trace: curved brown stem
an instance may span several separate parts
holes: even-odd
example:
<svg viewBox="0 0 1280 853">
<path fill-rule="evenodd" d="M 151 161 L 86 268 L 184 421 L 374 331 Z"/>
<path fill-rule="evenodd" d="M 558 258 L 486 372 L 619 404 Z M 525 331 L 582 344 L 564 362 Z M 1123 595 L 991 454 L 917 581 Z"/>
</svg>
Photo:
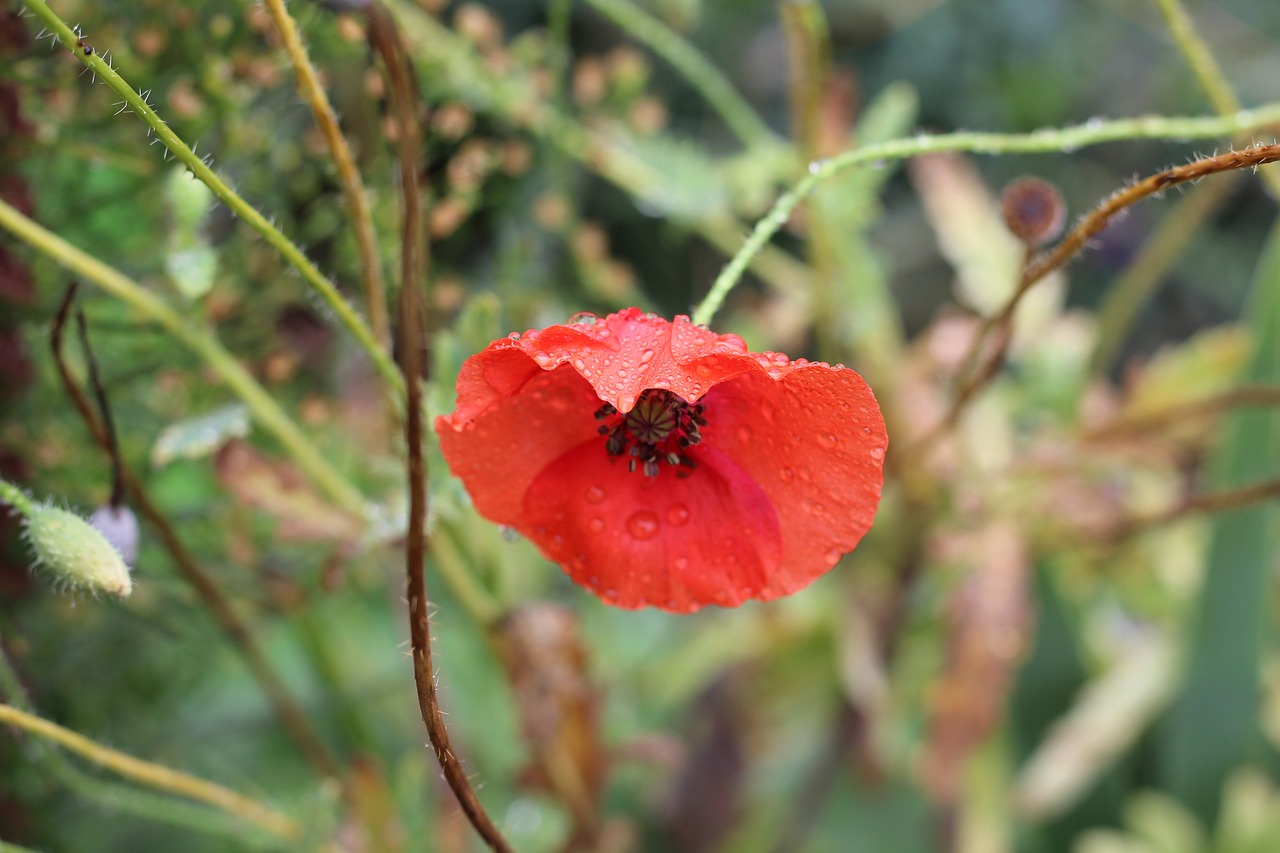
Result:
<svg viewBox="0 0 1280 853">
<path fill-rule="evenodd" d="M 69 288 L 55 318 L 51 333 L 51 345 L 55 362 L 65 390 L 95 440 L 112 459 L 120 481 L 128 491 L 139 514 L 151 525 L 182 576 L 193 588 L 211 612 L 219 626 L 240 654 L 299 752 L 318 773 L 337 778 L 344 776 L 339 763 L 311 725 L 305 713 L 295 700 L 258 645 L 249 628 L 178 536 L 166 517 L 150 498 L 149 494 L 115 448 L 112 430 L 96 416 L 91 405 L 71 374 L 62 353 L 62 335 L 76 290 L 74 282 Z M 85 355 L 90 365 L 90 373 L 104 413 L 109 412 L 90 350 L 86 346 Z"/>
<path fill-rule="evenodd" d="M 477 833 L 495 852 L 512 850 L 480 803 L 451 744 L 440 707 L 431 652 L 428 604 L 424 575 L 427 507 L 426 466 L 423 450 L 422 386 L 425 307 L 422 294 L 427 256 L 418 187 L 419 157 L 418 121 L 413 109 L 418 100 L 407 53 L 392 18 L 380 4 L 372 3 L 365 9 L 370 41 L 383 60 L 397 133 L 397 148 L 403 205 L 403 228 L 401 253 L 400 324 L 399 357 L 406 390 L 405 432 L 407 448 L 407 476 L 410 500 L 406 548 L 406 572 L 412 654 L 417 694 L 423 722 L 445 778 Z"/>
<path fill-rule="evenodd" d="M 968 402 L 997 375 L 1006 353 L 1014 313 L 1027 292 L 1047 275 L 1061 268 L 1087 245 L 1088 240 L 1103 230 L 1117 214 L 1141 200 L 1170 188 L 1217 173 L 1255 167 L 1280 161 L 1280 143 L 1272 143 L 1196 160 L 1184 165 L 1162 171 L 1117 192 L 1087 215 L 1053 248 L 1042 253 L 1027 264 L 1014 291 L 999 311 L 986 319 L 962 364 L 974 366 L 960 383 L 957 394 L 944 418 L 911 448 L 916 454 L 925 452 L 954 426 Z M 992 355 L 980 363 L 978 357 L 993 332 L 1005 330 Z"/>
</svg>

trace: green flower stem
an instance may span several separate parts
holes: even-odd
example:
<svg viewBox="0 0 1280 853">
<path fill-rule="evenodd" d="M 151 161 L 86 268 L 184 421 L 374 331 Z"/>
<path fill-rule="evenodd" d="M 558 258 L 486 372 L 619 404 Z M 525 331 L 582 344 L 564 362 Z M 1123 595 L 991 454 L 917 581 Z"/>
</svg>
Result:
<svg viewBox="0 0 1280 853">
<path fill-rule="evenodd" d="M 245 404 L 257 422 L 275 437 L 298 464 L 335 503 L 360 518 L 366 518 L 366 502 L 362 494 L 331 465 L 303 433 L 284 410 L 211 333 L 178 314 L 172 307 L 137 283 L 34 222 L 6 203 L 0 200 L 0 226 L 70 270 L 130 305 L 141 314 L 159 325 L 204 361 Z"/>
<path fill-rule="evenodd" d="M 101 745 L 77 733 L 10 705 L 0 704 L 0 724 L 13 725 L 30 733 L 54 742 L 92 762 L 142 784 L 211 805 L 282 838 L 291 839 L 300 835 L 300 828 L 291 818 L 215 783 L 139 759 Z"/>
<path fill-rule="evenodd" d="M 337 118 L 309 56 L 294 20 L 286 8 L 284 0 L 265 0 L 264 4 L 273 19 L 297 76 L 299 93 L 308 104 L 329 148 L 347 203 L 361 261 L 363 283 L 370 324 L 381 353 L 390 347 L 390 330 L 386 301 L 386 292 L 366 190 L 353 154 L 339 126 Z"/>
<path fill-rule="evenodd" d="M 379 345 L 368 325 L 300 249 L 216 175 L 172 130 L 155 111 L 110 65 L 97 50 L 89 54 L 78 48 L 76 33 L 42 0 L 22 0 L 23 4 L 44 24 L 73 55 L 124 100 L 125 106 L 139 116 L 171 153 L 181 162 L 225 204 L 254 230 L 300 273 L 304 280 L 319 296 L 369 356 L 384 381 L 398 394 L 403 395 L 403 382 L 386 350 Z"/>
<path fill-rule="evenodd" d="M 1240 111 L 1241 106 L 1223 72 L 1206 44 L 1196 31 L 1194 22 L 1178 0 L 1156 0 L 1174 42 L 1188 64 L 1215 110 L 1222 115 Z"/>
<path fill-rule="evenodd" d="M 11 842 L 6 842 L 0 839 L 0 853 L 38 853 L 30 848 L 24 847 Z"/>
<path fill-rule="evenodd" d="M 35 510 L 35 506 L 24 492 L 13 484 L 0 477 L 0 503 L 6 503 L 10 505 L 22 515 L 29 518 Z"/>
<path fill-rule="evenodd" d="M 52 776 L 82 797 L 110 808 L 129 812 L 147 818 L 201 832 L 235 838 L 238 844 L 260 848 L 263 840 L 270 839 L 277 847 L 279 839 L 256 828 L 232 820 L 224 813 L 174 797 L 136 789 L 125 784 L 99 778 L 80 769 L 57 748 L 36 748 L 34 758 L 44 762 Z M 0 697 L 6 698 L 10 705 L 31 714 L 36 712 L 0 642 Z"/>
<path fill-rule="evenodd" d="M 691 44 L 642 9 L 627 0 L 587 0 L 587 3 L 660 56 L 687 79 L 747 147 L 777 146 L 780 141 L 722 73 Z"/>
<path fill-rule="evenodd" d="M 1224 137 L 1262 128 L 1280 121 L 1280 104 L 1272 104 L 1222 117 L 1173 117 L 1151 116 L 1109 121 L 1093 120 L 1081 125 L 1040 130 L 1025 134 L 1005 134 L 978 132 L 961 132 L 939 135 L 922 135 L 860 147 L 810 165 L 808 174 L 780 197 L 771 209 L 756 225 L 746 241 L 716 279 L 707 295 L 695 310 L 692 319 L 697 324 L 708 324 L 754 257 L 789 219 L 796 207 L 827 180 L 853 167 L 945 151 L 961 151 L 978 154 L 1040 153 L 1069 151 L 1106 142 L 1137 139 L 1184 140 Z"/>
</svg>

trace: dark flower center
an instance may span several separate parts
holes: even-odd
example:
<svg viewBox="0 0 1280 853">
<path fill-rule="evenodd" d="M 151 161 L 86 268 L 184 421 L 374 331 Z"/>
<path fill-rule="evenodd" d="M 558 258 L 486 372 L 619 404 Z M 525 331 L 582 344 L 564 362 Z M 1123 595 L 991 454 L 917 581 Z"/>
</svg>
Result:
<svg viewBox="0 0 1280 853">
<path fill-rule="evenodd" d="M 697 463 L 684 451 L 701 442 L 700 427 L 706 425 L 703 404 L 691 404 L 672 392 L 659 389 L 649 389 L 643 392 L 630 412 L 623 415 L 611 404 L 605 403 L 595 413 L 595 418 L 604 422 L 599 428 L 599 434 L 606 436 L 605 449 L 610 456 L 630 455 L 629 471 L 642 470 L 645 476 L 658 476 L 661 460 L 673 467 L 695 468 Z"/>
</svg>

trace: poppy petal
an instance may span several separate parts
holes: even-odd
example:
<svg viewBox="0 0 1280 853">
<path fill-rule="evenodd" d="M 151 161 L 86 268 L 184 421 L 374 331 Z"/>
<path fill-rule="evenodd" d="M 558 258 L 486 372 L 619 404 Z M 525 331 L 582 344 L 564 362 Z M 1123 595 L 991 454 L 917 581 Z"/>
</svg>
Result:
<svg viewBox="0 0 1280 853">
<path fill-rule="evenodd" d="M 690 454 L 699 466 L 682 477 L 672 468 L 655 478 L 628 471 L 625 459 L 604 454 L 599 441 L 588 441 L 544 468 L 526 493 L 522 528 L 549 558 L 561 564 L 573 579 L 616 606 L 633 609 L 649 605 L 676 612 L 689 612 L 709 603 L 732 607 L 750 598 L 773 598 L 782 540 L 778 517 L 765 492 L 734 462 L 714 448 L 698 448 Z"/>
<path fill-rule="evenodd" d="M 835 565 L 841 555 L 853 549 L 872 524 L 880 498 L 887 438 L 884 423 L 871 390 L 855 371 L 815 364 L 788 367 L 782 379 L 774 379 L 762 371 L 749 371 L 717 386 L 705 399 L 707 426 L 703 430 L 704 442 L 733 460 L 768 496 L 784 532 L 780 574 L 775 580 L 781 595 L 798 590 Z"/>
<path fill-rule="evenodd" d="M 469 371 L 468 390 L 478 395 L 521 374 L 516 366 L 508 363 L 511 357 L 530 364 L 531 372 L 515 391 L 486 406 L 483 414 L 465 418 L 463 406 L 451 417 L 439 417 L 435 423 L 442 451 L 453 473 L 464 482 L 479 513 L 492 521 L 521 528 L 522 498 L 537 474 L 570 449 L 592 438 L 599 439 L 593 413 L 600 403 L 590 385 L 568 366 L 550 371 L 539 370 L 518 350 L 492 355 L 489 349 L 473 358 L 495 369 L 489 373 L 476 369 Z M 460 399 L 463 392 L 463 378 L 459 378 Z"/>
</svg>

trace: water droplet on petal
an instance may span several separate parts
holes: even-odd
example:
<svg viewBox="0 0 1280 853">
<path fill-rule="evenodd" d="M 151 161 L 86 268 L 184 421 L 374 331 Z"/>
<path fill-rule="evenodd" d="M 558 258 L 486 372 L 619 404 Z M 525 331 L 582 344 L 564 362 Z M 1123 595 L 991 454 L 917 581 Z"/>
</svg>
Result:
<svg viewBox="0 0 1280 853">
<path fill-rule="evenodd" d="M 739 441 L 745 444 L 750 442 L 753 435 L 753 431 L 749 425 L 743 424 L 738 427 L 736 431 L 736 435 Z"/>
<path fill-rule="evenodd" d="M 581 371 L 585 370 L 586 365 L 584 360 L 580 358 L 574 360 L 573 364 L 576 369 L 581 372 Z"/>
<path fill-rule="evenodd" d="M 660 525 L 658 517 L 652 512 L 645 510 L 640 510 L 631 515 L 626 524 L 626 528 L 629 534 L 634 538 L 642 541 L 654 538 L 659 531 Z"/>
<path fill-rule="evenodd" d="M 825 431 L 818 432 L 818 442 L 823 448 L 831 449 L 835 447 L 837 443 L 837 440 L 835 436 L 829 432 Z"/>
<path fill-rule="evenodd" d="M 683 571 L 688 568 L 689 562 L 687 558 L 683 557 L 677 557 L 674 561 L 674 568 L 678 571 Z"/>
<path fill-rule="evenodd" d="M 711 370 L 709 366 L 700 362 L 695 369 L 696 373 L 705 379 L 711 375 Z"/>
<path fill-rule="evenodd" d="M 681 526 L 687 523 L 690 517 L 690 510 L 683 504 L 674 504 L 666 510 L 666 517 L 669 523 L 674 526 Z"/>
<path fill-rule="evenodd" d="M 875 447 L 869 451 L 871 456 L 876 459 L 883 459 L 885 455 L 885 448 L 881 447 Z"/>
<path fill-rule="evenodd" d="M 598 533 L 603 531 L 606 525 L 602 517 L 593 517 L 589 524 L 591 531 Z"/>
<path fill-rule="evenodd" d="M 784 467 L 780 473 L 780 477 L 784 482 L 788 482 L 792 480 L 794 476 L 794 471 L 788 467 Z"/>
<path fill-rule="evenodd" d="M 613 600 L 617 598 L 618 593 L 615 589 L 609 588 L 604 591 L 603 594 L 604 597 L 609 600 Z"/>
<path fill-rule="evenodd" d="M 831 549 L 825 556 L 825 560 L 828 566 L 834 567 L 840 560 L 842 556 L 842 552 L 838 549 Z"/>
<path fill-rule="evenodd" d="M 808 483 L 812 482 L 812 472 L 807 467 L 800 467 L 797 472 L 801 481 Z"/>
<path fill-rule="evenodd" d="M 585 499 L 590 503 L 595 504 L 601 503 L 605 497 L 605 490 L 601 485 L 593 484 L 586 489 L 584 495 Z"/>
<path fill-rule="evenodd" d="M 652 360 L 655 354 L 654 350 L 646 348 L 641 352 L 638 363 L 645 364 Z"/>
<path fill-rule="evenodd" d="M 532 355 L 534 359 L 539 366 L 546 367 L 553 361 L 550 355 L 544 352 L 536 352 Z"/>
</svg>

